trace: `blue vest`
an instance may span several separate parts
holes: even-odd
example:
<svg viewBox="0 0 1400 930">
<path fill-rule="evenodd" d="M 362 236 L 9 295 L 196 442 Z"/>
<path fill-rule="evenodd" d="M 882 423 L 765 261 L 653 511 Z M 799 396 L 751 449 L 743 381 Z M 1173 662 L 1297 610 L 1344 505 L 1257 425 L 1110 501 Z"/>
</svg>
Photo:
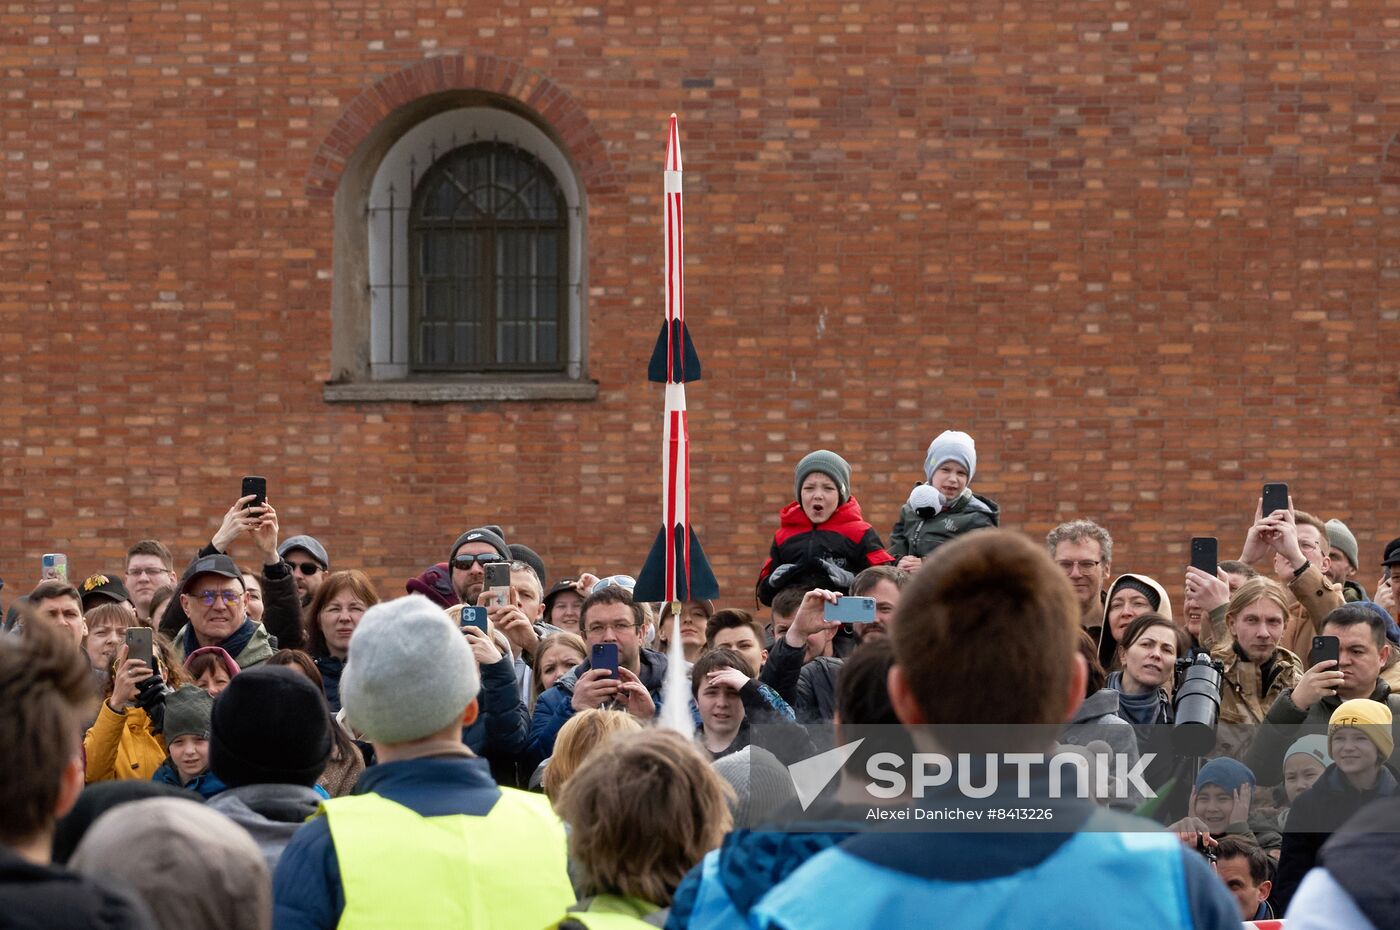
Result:
<svg viewBox="0 0 1400 930">
<path fill-rule="evenodd" d="M 1077 930 L 1119 930 L 1124 927 L 1187 928 L 1193 926 L 1180 843 L 1171 833 L 1078 832 L 1042 861 L 1020 871 L 976 881 L 958 882 L 923 878 L 869 862 L 837 847 L 819 854 L 765 896 L 752 909 L 750 927 L 792 930 L 848 930 L 852 927 L 920 927 L 942 918 L 963 930 L 1023 927 L 1073 927 Z M 957 835 L 929 836 L 931 842 L 958 843 Z M 859 889 L 858 893 L 831 894 L 832 888 Z M 1008 834 L 1005 841 L 1015 843 L 1015 835 Z"/>
</svg>

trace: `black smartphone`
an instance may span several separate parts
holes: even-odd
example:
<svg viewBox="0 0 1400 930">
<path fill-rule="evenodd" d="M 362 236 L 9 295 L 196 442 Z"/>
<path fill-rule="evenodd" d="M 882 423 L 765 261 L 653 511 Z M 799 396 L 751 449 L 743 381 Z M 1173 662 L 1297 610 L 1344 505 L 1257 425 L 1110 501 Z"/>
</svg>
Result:
<svg viewBox="0 0 1400 930">
<path fill-rule="evenodd" d="M 619 677 L 618 672 L 618 647 L 616 643 L 599 643 L 592 646 L 590 669 L 607 669 L 610 673 L 610 677 L 615 679 Z"/>
<path fill-rule="evenodd" d="M 490 563 L 485 566 L 485 585 L 495 597 L 495 603 L 499 606 L 505 605 L 509 600 L 511 577 L 510 564 L 503 562 L 498 563 Z"/>
<path fill-rule="evenodd" d="M 1212 577 L 1216 577 L 1218 565 L 1218 539 L 1214 537 L 1192 537 L 1191 545 L 1190 565 L 1208 574 Z"/>
<path fill-rule="evenodd" d="M 1309 667 L 1313 667 L 1320 662 L 1329 660 L 1339 662 L 1340 646 L 1340 641 L 1338 637 L 1334 636 L 1319 635 L 1312 638 L 1309 660 Z"/>
<path fill-rule="evenodd" d="M 463 629 L 467 626 L 474 626 L 484 633 L 488 632 L 488 613 L 487 608 L 479 606 L 463 605 L 460 615 L 460 625 Z"/>
<path fill-rule="evenodd" d="M 242 489 L 239 497 L 255 496 L 254 500 L 245 505 L 245 509 L 259 508 L 265 503 L 267 486 L 266 478 L 261 476 L 245 476 L 242 480 Z"/>
<path fill-rule="evenodd" d="M 148 627 L 132 627 L 127 630 L 125 640 L 128 650 L 128 660 L 135 659 L 154 669 L 153 648 L 153 630 Z"/>
<path fill-rule="evenodd" d="M 1281 510 L 1287 511 L 1289 507 L 1289 491 L 1287 483 L 1266 483 L 1263 487 L 1261 513 L 1262 517 L 1267 517 L 1276 511 Z"/>
</svg>

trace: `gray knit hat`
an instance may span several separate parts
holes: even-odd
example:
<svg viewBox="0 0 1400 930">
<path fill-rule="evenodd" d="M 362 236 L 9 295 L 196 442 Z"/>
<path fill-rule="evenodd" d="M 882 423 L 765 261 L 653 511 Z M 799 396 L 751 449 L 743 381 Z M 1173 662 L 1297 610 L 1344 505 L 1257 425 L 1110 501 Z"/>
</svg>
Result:
<svg viewBox="0 0 1400 930">
<path fill-rule="evenodd" d="M 480 692 L 477 664 L 462 633 L 439 607 L 423 596 L 414 594 L 377 604 L 366 611 L 350 639 L 348 662 L 343 672 L 339 690 L 349 725 L 373 743 L 402 744 L 427 737 L 453 724 Z"/>
<path fill-rule="evenodd" d="M 933 473 L 940 464 L 949 461 L 957 462 L 966 470 L 969 485 L 975 475 L 977 460 L 975 442 L 969 434 L 960 431 L 946 430 L 934 439 L 927 450 L 924 466 L 926 480 L 931 482 Z"/>
<path fill-rule="evenodd" d="M 797 799 L 797 793 L 787 769 L 777 757 L 762 747 L 751 745 L 714 762 L 715 771 L 735 789 L 735 799 L 731 809 L 735 826 L 752 827 L 770 821 L 775 813 Z"/>
<path fill-rule="evenodd" d="M 203 689 L 195 685 L 186 685 L 165 696 L 164 705 L 163 735 L 167 745 L 181 735 L 192 735 L 200 739 L 209 739 L 211 720 L 214 701 Z"/>
<path fill-rule="evenodd" d="M 1343 552 L 1353 568 L 1359 568 L 1359 549 L 1357 541 L 1354 535 L 1342 521 L 1334 518 L 1325 522 L 1329 544 Z"/>
<path fill-rule="evenodd" d="M 497 526 L 484 526 L 469 530 L 458 537 L 451 548 L 448 561 L 452 561 L 463 546 L 469 543 L 478 542 L 490 545 L 507 561 L 513 561 L 514 557 L 503 536 L 501 528 Z"/>
<path fill-rule="evenodd" d="M 828 450 L 817 450 L 808 454 L 801 459 L 796 468 L 794 499 L 801 501 L 801 489 L 804 481 L 811 473 L 822 473 L 831 478 L 838 488 L 839 504 L 844 504 L 850 497 L 850 485 L 851 469 L 849 464 L 839 455 Z"/>
</svg>

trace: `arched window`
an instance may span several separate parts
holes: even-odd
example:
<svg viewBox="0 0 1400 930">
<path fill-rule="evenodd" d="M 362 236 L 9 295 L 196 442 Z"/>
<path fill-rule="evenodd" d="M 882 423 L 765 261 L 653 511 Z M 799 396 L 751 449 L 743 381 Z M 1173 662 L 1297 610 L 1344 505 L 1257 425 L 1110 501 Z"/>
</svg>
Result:
<svg viewBox="0 0 1400 930">
<path fill-rule="evenodd" d="M 568 356 L 567 280 L 568 236 L 567 203 L 551 171 L 537 157 L 507 142 L 477 141 L 452 149 L 435 161 L 414 190 L 409 225 L 409 321 L 411 370 L 424 372 L 565 371 Z"/>
<path fill-rule="evenodd" d="M 376 126 L 348 161 L 335 195 L 336 247 L 334 255 L 332 372 L 324 396 L 332 401 L 592 400 L 598 389 L 586 373 L 586 214 L 582 184 L 571 160 L 545 125 L 516 105 L 472 90 L 430 96 L 400 109 Z"/>
</svg>

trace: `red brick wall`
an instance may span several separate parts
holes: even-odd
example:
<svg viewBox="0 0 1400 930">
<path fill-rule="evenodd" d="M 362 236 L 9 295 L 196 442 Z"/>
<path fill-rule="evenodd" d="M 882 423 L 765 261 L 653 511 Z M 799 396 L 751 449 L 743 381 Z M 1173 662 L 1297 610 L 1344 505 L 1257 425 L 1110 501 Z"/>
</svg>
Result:
<svg viewBox="0 0 1400 930">
<path fill-rule="evenodd" d="M 494 520 L 543 553 L 554 576 L 581 567 L 637 571 L 658 521 L 660 390 L 643 376 L 661 311 L 659 201 L 666 115 L 680 113 L 686 169 L 688 312 L 708 377 L 691 389 L 694 517 L 728 596 L 746 598 L 802 453 L 824 445 L 845 454 L 868 517 L 886 535 L 932 435 L 949 426 L 979 439 L 977 489 L 1000 500 L 1007 525 L 1040 535 L 1061 517 L 1090 515 L 1117 537 L 1116 568 L 1158 573 L 1176 597 L 1188 536 L 1217 532 L 1232 556 L 1262 480 L 1290 480 L 1300 506 L 1348 519 L 1361 542 L 1368 589 L 1385 539 L 1400 532 L 1394 350 L 1400 306 L 1400 19 L 1381 0 L 1155 4 L 1029 3 L 656 5 L 640 17 L 625 3 L 593 7 L 385 2 L 365 8 L 287 0 L 278 4 L 87 4 L 5 16 L 0 267 L 0 570 L 15 592 L 28 586 L 43 551 L 66 549 L 77 573 L 118 566 L 127 543 L 152 533 L 187 551 L 209 536 L 245 472 L 266 474 L 286 531 L 320 535 L 338 566 L 362 566 L 393 591 L 469 526 Z M 328 405 L 332 216 L 338 133 L 365 131 L 354 102 L 387 76 L 451 70 L 549 112 L 588 184 L 589 365 L 600 399 L 586 404 Z"/>
</svg>

